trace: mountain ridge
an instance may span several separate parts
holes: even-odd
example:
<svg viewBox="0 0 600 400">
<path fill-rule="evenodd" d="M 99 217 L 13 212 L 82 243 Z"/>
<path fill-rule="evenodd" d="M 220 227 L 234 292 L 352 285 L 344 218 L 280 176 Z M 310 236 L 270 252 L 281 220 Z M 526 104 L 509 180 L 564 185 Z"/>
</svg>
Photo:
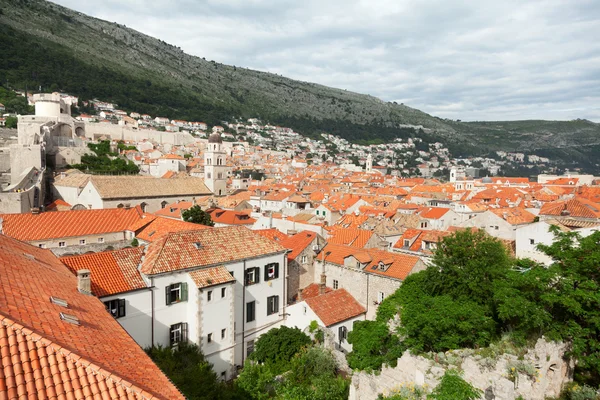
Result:
<svg viewBox="0 0 600 400">
<path fill-rule="evenodd" d="M 555 150 L 565 145 L 572 149 L 566 159 L 578 158 L 578 152 L 590 152 L 584 147 L 600 142 L 600 125 L 586 120 L 564 121 L 502 121 L 460 122 L 442 119 L 405 105 L 386 102 L 376 97 L 308 82 L 289 79 L 276 74 L 223 64 L 187 54 L 179 48 L 125 26 L 95 18 L 43 0 L 0 0 L 0 23 L 9 42 L 12 37 L 13 53 L 24 59 L 0 67 L 0 79 L 31 87 L 55 83 L 59 88 L 85 96 L 97 93 L 97 97 L 114 94 L 108 98 L 127 108 L 138 107 L 138 111 L 182 119 L 205 115 L 213 122 L 238 117 L 259 117 L 274 123 L 287 124 L 305 134 L 315 136 L 320 132 L 333 133 L 354 142 L 384 142 L 407 135 L 402 125 L 423 126 L 431 135 L 425 135 L 427 141 L 440 141 L 446 144 L 455 155 L 477 155 L 497 150 L 516 151 L 529 151 L 533 149 Z M 61 59 L 68 59 L 71 65 L 89 72 L 89 82 L 61 64 Z M 46 55 L 33 59 L 19 53 L 35 52 L 36 43 Z M 101 87 L 104 75 L 107 81 L 115 82 L 114 88 Z M 51 70 L 43 79 L 40 70 L 46 67 Z M 590 164 L 598 164 L 594 158 Z"/>
</svg>

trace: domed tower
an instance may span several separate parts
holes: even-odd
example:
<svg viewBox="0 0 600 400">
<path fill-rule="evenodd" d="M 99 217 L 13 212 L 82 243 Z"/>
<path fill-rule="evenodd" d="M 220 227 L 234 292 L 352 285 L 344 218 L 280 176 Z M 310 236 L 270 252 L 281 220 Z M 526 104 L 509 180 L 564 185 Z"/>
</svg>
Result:
<svg viewBox="0 0 600 400">
<path fill-rule="evenodd" d="M 226 163 L 226 155 L 222 148 L 222 139 L 220 133 L 214 133 L 209 136 L 207 147 L 204 153 L 204 181 L 208 188 L 213 192 L 215 196 L 221 196 L 226 194 L 226 182 L 227 178 Z"/>
</svg>

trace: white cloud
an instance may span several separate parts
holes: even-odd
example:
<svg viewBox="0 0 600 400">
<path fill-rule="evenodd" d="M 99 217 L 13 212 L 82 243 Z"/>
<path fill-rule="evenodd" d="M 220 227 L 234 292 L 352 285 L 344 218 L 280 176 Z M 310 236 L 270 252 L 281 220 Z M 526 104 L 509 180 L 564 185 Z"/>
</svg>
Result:
<svg viewBox="0 0 600 400">
<path fill-rule="evenodd" d="M 548 119 L 566 119 L 583 118 L 600 121 L 600 42 L 600 3 L 594 0 L 481 1 L 457 0 L 332 0 L 328 1 L 256 0 L 141 0 L 127 1 L 55 0 L 60 4 L 99 18 L 120 23 L 180 47 L 188 53 L 229 64 L 263 70 L 302 80 L 374 95 L 388 101 L 398 101 L 438 116 L 465 120 Z"/>
</svg>

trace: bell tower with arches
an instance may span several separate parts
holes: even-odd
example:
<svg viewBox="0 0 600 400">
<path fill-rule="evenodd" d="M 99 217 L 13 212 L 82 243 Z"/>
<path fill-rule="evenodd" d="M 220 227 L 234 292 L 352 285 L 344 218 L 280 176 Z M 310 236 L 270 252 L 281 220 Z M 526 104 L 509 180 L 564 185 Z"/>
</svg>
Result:
<svg viewBox="0 0 600 400">
<path fill-rule="evenodd" d="M 204 153 L 204 181 L 207 187 L 212 191 L 215 196 L 224 196 L 226 193 L 227 169 L 226 164 L 226 154 L 223 150 L 222 145 L 222 139 L 220 133 L 212 133 L 209 137 L 206 149 Z"/>
</svg>

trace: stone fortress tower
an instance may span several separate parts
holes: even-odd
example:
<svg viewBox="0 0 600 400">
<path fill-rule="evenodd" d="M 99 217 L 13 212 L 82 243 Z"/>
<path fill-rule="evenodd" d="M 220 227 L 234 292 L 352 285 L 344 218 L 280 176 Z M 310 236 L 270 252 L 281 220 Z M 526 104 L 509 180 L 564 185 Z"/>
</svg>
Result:
<svg viewBox="0 0 600 400">
<path fill-rule="evenodd" d="M 10 175 L 10 184 L 0 188 L 0 213 L 14 213 L 35 212 L 43 206 L 45 185 L 43 178 L 47 168 L 54 169 L 69 164 L 81 162 L 81 156 L 88 151 L 83 140 L 85 136 L 85 123 L 74 120 L 71 116 L 70 102 L 62 99 L 59 93 L 43 93 L 32 96 L 35 103 L 35 115 L 18 116 L 18 136 L 16 144 L 11 144 L 9 148 L 0 149 L 0 165 L 5 166 L 1 172 L 5 175 Z"/>
</svg>

